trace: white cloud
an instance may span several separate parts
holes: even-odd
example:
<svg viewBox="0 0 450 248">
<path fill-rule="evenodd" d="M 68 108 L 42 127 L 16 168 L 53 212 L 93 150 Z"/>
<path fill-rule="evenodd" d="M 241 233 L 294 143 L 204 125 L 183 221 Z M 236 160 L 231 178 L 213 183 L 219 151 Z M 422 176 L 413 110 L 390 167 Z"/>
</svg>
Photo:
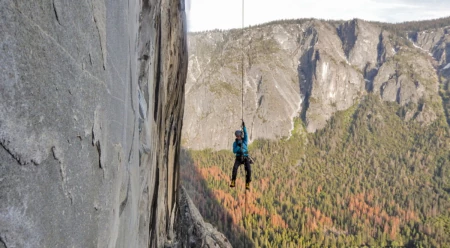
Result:
<svg viewBox="0 0 450 248">
<path fill-rule="evenodd" d="M 313 18 L 328 19 L 340 19 L 347 20 L 355 18 L 378 21 L 389 22 L 397 22 L 438 18 L 450 15 L 450 0 L 444 0 L 342 0 L 338 1 L 334 0 L 245 0 L 245 26 L 253 25 L 280 19 Z M 187 10 L 190 31 L 195 31 L 215 29 L 223 29 L 238 28 L 241 26 L 242 0 L 230 0 L 226 1 L 216 0 L 190 0 L 190 9 Z"/>
</svg>

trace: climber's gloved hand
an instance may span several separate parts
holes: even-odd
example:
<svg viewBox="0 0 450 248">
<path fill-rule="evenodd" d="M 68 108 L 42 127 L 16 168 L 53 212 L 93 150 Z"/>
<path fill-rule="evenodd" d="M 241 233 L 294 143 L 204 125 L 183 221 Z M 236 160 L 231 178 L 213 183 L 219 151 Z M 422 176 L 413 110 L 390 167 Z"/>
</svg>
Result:
<svg viewBox="0 0 450 248">
<path fill-rule="evenodd" d="M 242 127 L 245 127 L 245 123 L 242 119 Z"/>
</svg>

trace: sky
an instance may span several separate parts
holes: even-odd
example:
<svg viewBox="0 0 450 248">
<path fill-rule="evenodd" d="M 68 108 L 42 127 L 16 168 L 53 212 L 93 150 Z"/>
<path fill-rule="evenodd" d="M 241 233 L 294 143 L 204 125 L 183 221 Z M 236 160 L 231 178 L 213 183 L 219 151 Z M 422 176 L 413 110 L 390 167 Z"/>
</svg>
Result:
<svg viewBox="0 0 450 248">
<path fill-rule="evenodd" d="M 374 21 L 389 22 L 394 23 L 407 21 L 433 19 L 437 18 L 450 16 L 450 0 L 244 0 L 244 26 L 253 25 L 281 19 L 316 18 L 322 19 L 345 20 L 349 20 L 355 18 Z M 185 0 L 188 25 L 188 31 L 199 31 L 217 29 L 228 29 L 241 27 L 242 23 L 242 0 Z"/>
</svg>

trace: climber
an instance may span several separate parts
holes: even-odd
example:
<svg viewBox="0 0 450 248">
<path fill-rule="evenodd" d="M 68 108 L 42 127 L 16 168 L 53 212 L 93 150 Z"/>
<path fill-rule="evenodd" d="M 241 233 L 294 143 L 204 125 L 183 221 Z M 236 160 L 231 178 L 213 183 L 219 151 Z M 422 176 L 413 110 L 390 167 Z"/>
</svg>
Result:
<svg viewBox="0 0 450 248">
<path fill-rule="evenodd" d="M 230 187 L 235 187 L 236 176 L 238 168 L 241 164 L 245 164 L 246 178 L 246 189 L 248 190 L 250 189 L 251 175 L 251 160 L 248 154 L 248 136 L 244 121 L 242 123 L 243 133 L 240 129 L 235 132 L 236 139 L 233 144 L 233 153 L 235 153 L 236 157 L 232 173 L 232 179 Z"/>
</svg>

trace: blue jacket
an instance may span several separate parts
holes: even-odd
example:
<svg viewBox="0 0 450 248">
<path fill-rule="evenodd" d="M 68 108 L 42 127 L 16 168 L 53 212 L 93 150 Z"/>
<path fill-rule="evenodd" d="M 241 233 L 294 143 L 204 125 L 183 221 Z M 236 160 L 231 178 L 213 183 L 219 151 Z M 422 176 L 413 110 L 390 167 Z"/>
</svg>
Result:
<svg viewBox="0 0 450 248">
<path fill-rule="evenodd" d="M 248 135 L 246 127 L 244 126 L 243 128 L 244 136 L 242 140 L 237 140 L 237 138 L 233 144 L 233 153 L 235 153 L 237 157 L 238 156 L 243 156 L 248 157 Z M 240 147 L 239 148 L 238 143 L 242 143 L 242 146 Z"/>
</svg>

